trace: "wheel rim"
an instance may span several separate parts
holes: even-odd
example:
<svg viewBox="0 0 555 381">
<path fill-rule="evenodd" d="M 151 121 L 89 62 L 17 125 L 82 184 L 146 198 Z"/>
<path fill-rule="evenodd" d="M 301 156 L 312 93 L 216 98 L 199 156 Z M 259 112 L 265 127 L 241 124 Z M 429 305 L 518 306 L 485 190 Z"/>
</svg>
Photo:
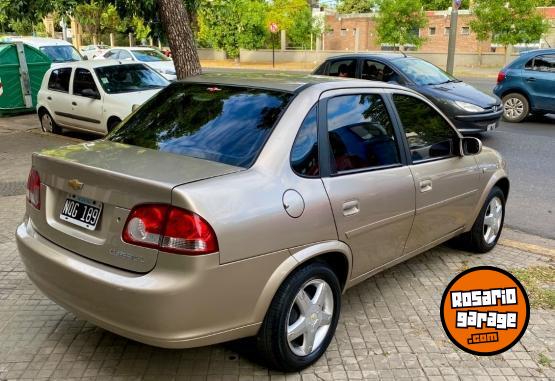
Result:
<svg viewBox="0 0 555 381">
<path fill-rule="evenodd" d="M 43 131 L 46 132 L 52 132 L 53 128 L 53 122 L 49 114 L 47 113 L 46 113 L 42 116 L 41 121 L 41 126 Z"/>
<path fill-rule="evenodd" d="M 287 318 L 287 339 L 289 347 L 294 354 L 298 356 L 305 356 L 309 355 L 318 349 L 322 344 L 326 338 L 332 322 L 334 311 L 334 299 L 332 290 L 328 283 L 321 279 L 313 279 L 304 284 L 296 296 L 289 310 Z"/>
<path fill-rule="evenodd" d="M 501 201 L 498 197 L 494 197 L 488 205 L 484 219 L 483 234 L 484 240 L 488 245 L 493 243 L 496 239 L 498 235 L 501 228 L 502 221 L 503 215 L 503 205 Z"/>
<path fill-rule="evenodd" d="M 517 98 L 510 98 L 508 99 L 507 99 L 504 105 L 504 112 L 506 117 L 510 119 L 514 119 L 518 118 L 523 115 L 524 109 L 524 104 L 522 100 Z"/>
</svg>

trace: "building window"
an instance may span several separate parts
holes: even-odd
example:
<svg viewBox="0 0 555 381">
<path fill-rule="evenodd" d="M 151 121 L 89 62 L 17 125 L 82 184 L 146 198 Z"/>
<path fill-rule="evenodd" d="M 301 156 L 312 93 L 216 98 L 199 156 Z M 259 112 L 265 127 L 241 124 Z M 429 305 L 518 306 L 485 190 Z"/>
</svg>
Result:
<svg viewBox="0 0 555 381">
<path fill-rule="evenodd" d="M 436 27 L 430 27 L 429 30 L 429 35 L 432 36 L 432 35 L 436 35 Z"/>
<path fill-rule="evenodd" d="M 445 27 L 444 30 L 444 35 L 449 35 L 450 33 L 450 27 Z"/>
<path fill-rule="evenodd" d="M 462 28 L 461 34 L 464 35 L 470 35 L 470 28 L 467 26 L 463 27 Z"/>
<path fill-rule="evenodd" d="M 347 34 L 347 29 L 343 28 L 341 28 L 340 35 L 342 36 L 346 36 Z"/>
</svg>

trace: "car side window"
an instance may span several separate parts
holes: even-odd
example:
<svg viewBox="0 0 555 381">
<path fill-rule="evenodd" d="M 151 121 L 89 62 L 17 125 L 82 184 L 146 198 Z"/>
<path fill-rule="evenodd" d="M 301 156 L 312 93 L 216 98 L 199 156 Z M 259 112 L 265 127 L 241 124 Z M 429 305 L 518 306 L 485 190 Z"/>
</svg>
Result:
<svg viewBox="0 0 555 381">
<path fill-rule="evenodd" d="M 380 62 L 371 60 L 364 60 L 363 63 L 361 77 L 363 79 L 378 81 L 402 83 L 401 77 L 389 66 Z"/>
<path fill-rule="evenodd" d="M 316 105 L 315 105 L 309 112 L 305 118 L 298 132 L 291 151 L 291 165 L 294 171 L 301 176 L 310 177 L 318 177 L 320 173 L 319 168 L 318 141 L 317 112 L 318 109 Z"/>
<path fill-rule="evenodd" d="M 425 102 L 414 97 L 400 94 L 394 94 L 393 99 L 403 126 L 407 142 L 411 153 L 412 161 L 416 163 L 424 161 L 450 157 L 455 155 L 455 146 L 458 136 L 456 132 L 440 114 Z"/>
<path fill-rule="evenodd" d="M 328 75 L 331 76 L 345 77 L 354 78 L 356 77 L 356 66 L 357 62 L 356 59 L 346 59 L 342 60 L 337 60 L 330 63 L 329 68 Z"/>
<path fill-rule="evenodd" d="M 90 71 L 82 68 L 77 68 L 75 72 L 73 83 L 73 94 L 76 95 L 90 97 L 91 93 L 87 94 L 86 95 L 85 90 L 91 90 L 98 95 L 98 90 Z"/>
<path fill-rule="evenodd" d="M 119 60 L 132 60 L 132 57 L 130 53 L 124 50 L 120 50 L 118 57 Z"/>
<path fill-rule="evenodd" d="M 542 55 L 535 57 L 528 61 L 525 66 L 526 69 L 535 71 L 555 73 L 555 55 Z"/>
<path fill-rule="evenodd" d="M 105 53 L 104 58 L 107 59 L 117 59 L 117 56 L 119 51 L 117 50 L 112 50 Z"/>
<path fill-rule="evenodd" d="M 59 68 L 61 69 L 56 69 L 52 71 L 48 82 L 48 89 L 58 91 L 65 92 L 69 92 L 69 86 L 70 78 L 72 70 L 71 68 Z"/>
<path fill-rule="evenodd" d="M 338 96 L 330 99 L 327 104 L 327 116 L 328 134 L 331 153 L 331 167 L 333 173 L 353 170 L 379 168 L 385 166 L 397 165 L 401 163 L 399 147 L 395 137 L 394 128 L 382 97 L 375 94 L 352 95 Z"/>
</svg>

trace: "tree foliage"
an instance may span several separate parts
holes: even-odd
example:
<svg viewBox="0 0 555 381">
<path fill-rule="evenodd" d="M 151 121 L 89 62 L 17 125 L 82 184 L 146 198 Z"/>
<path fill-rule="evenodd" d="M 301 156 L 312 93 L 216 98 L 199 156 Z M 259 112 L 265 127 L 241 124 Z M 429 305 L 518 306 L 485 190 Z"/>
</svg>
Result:
<svg viewBox="0 0 555 381">
<path fill-rule="evenodd" d="M 199 8 L 198 13 L 198 20 L 199 28 L 198 37 L 200 42 L 207 45 L 224 50 L 229 58 L 234 58 L 239 57 L 239 48 L 254 49 L 262 47 L 268 34 L 265 22 L 265 18 L 267 6 L 265 0 L 205 0 Z"/>
<path fill-rule="evenodd" d="M 280 30 L 286 30 L 289 41 L 293 46 L 307 48 L 310 44 L 311 34 L 320 34 L 318 26 L 312 15 L 312 11 L 306 0 L 272 0 L 269 4 L 266 20 L 266 24 L 275 23 L 279 26 Z"/>
<path fill-rule="evenodd" d="M 538 2 L 537 0 L 476 0 L 473 10 L 476 17 L 470 24 L 478 39 L 482 41 L 490 39 L 494 42 L 506 46 L 521 43 L 526 43 L 537 42 L 548 29 L 548 25 L 543 17 L 536 9 Z"/>
<path fill-rule="evenodd" d="M 374 8 L 376 7 L 379 0 L 339 0 L 336 9 L 338 12 L 347 14 L 352 13 L 368 13 L 373 12 Z"/>
<path fill-rule="evenodd" d="M 380 6 L 380 12 L 376 19 L 377 42 L 391 44 L 395 46 L 414 45 L 418 47 L 422 45 L 424 39 L 419 36 L 419 29 L 425 27 L 427 23 L 427 19 L 422 9 L 422 2 L 419 0 L 407 0 L 403 1 L 391 0 L 382 0 Z"/>
</svg>

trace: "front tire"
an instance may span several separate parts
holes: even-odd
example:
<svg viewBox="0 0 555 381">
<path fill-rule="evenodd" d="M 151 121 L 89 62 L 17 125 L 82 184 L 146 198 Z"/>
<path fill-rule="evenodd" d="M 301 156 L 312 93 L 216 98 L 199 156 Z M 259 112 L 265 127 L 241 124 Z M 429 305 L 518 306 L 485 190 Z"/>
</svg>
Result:
<svg viewBox="0 0 555 381">
<path fill-rule="evenodd" d="M 505 196 L 503 192 L 498 186 L 493 187 L 484 204 L 472 228 L 469 232 L 463 234 L 458 239 L 465 249 L 477 253 L 485 253 L 491 251 L 496 245 L 500 237 L 504 223 L 505 209 Z"/>
<path fill-rule="evenodd" d="M 336 274 L 323 262 L 313 262 L 301 268 L 288 277 L 282 284 L 274 297 L 257 337 L 257 347 L 263 361 L 271 368 L 285 372 L 290 372 L 302 370 L 317 361 L 326 350 L 333 337 L 339 318 L 341 303 L 341 286 Z"/>
<path fill-rule="evenodd" d="M 517 93 L 512 93 L 503 97 L 503 105 L 504 111 L 503 116 L 504 120 L 509 122 L 518 123 L 524 120 L 528 115 L 530 111 L 529 103 L 526 97 L 521 94 Z"/>
</svg>

